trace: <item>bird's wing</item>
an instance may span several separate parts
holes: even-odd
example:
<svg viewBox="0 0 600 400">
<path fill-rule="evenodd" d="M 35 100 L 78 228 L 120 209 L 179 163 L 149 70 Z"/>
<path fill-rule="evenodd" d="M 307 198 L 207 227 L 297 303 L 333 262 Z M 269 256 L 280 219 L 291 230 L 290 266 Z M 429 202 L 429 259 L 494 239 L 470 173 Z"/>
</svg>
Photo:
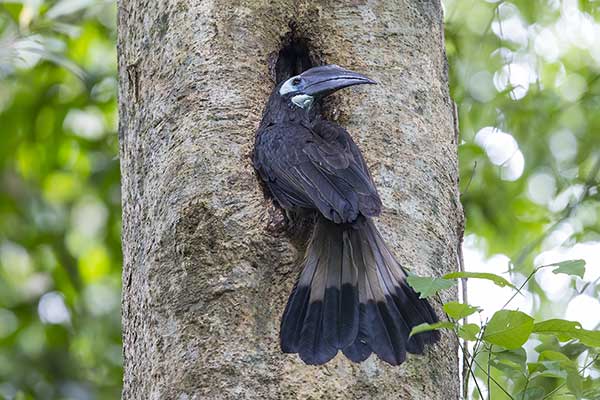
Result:
<svg viewBox="0 0 600 400">
<path fill-rule="evenodd" d="M 259 135 L 254 161 L 259 172 L 278 202 L 285 208 L 301 207 L 318 209 L 325 217 L 337 223 L 353 222 L 359 215 L 372 216 L 380 214 L 381 202 L 373 182 L 358 148 L 344 129 L 331 123 L 318 123 L 311 129 L 298 125 L 285 124 L 271 126 Z"/>
</svg>

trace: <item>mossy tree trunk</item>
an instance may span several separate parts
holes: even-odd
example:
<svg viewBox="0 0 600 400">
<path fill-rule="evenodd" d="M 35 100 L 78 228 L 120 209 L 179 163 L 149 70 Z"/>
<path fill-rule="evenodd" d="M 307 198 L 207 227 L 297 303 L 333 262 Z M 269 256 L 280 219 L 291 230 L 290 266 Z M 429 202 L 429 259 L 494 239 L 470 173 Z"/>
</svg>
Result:
<svg viewBox="0 0 600 400">
<path fill-rule="evenodd" d="M 411 357 L 400 367 L 391 367 L 372 358 L 357 366 L 340 355 L 323 367 L 304 366 L 296 356 L 281 354 L 278 344 L 279 319 L 298 273 L 297 266 L 302 246 L 267 228 L 275 213 L 262 193 L 250 161 L 255 132 L 272 86 L 277 54 L 292 39 L 306 43 L 313 63 L 334 63 L 364 73 L 381 83 L 374 87 L 351 89 L 335 97 L 328 106 L 330 116 L 348 129 L 364 152 L 385 207 L 377 223 L 401 263 L 422 275 L 439 275 L 456 269 L 463 220 L 457 188 L 457 147 L 443 45 L 442 9 L 438 0 L 303 1 L 299 0 L 120 0 L 119 9 L 120 130 L 123 208 L 123 330 L 125 365 L 123 399 L 455 399 L 459 397 L 457 342 L 447 335 L 423 357 Z"/>
</svg>

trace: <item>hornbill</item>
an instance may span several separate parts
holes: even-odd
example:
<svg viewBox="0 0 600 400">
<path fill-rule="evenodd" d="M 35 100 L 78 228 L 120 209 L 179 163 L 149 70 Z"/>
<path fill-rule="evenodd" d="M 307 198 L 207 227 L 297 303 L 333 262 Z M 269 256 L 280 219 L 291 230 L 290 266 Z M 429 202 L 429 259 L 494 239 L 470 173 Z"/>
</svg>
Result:
<svg viewBox="0 0 600 400">
<path fill-rule="evenodd" d="M 437 322 L 438 318 L 430 304 L 419 296 L 406 282 L 407 273 L 391 253 L 371 218 L 380 214 L 382 203 L 361 152 L 346 130 L 320 116 L 319 103 L 322 98 L 340 89 L 355 85 L 376 83 L 365 76 L 334 65 L 326 65 L 311 68 L 276 85 L 269 99 L 257 133 L 253 157 L 254 167 L 279 206 L 289 212 L 303 211 L 315 214 L 316 221 L 302 264 L 302 271 L 290 296 L 281 321 L 280 343 L 283 353 L 297 353 L 306 364 L 324 364 L 333 358 L 340 349 L 353 362 L 363 362 L 372 352 L 388 364 L 399 365 L 406 359 L 406 352 L 421 354 L 425 345 L 435 343 L 440 337 L 436 330 L 408 337 L 412 327 L 420 324 Z"/>
</svg>

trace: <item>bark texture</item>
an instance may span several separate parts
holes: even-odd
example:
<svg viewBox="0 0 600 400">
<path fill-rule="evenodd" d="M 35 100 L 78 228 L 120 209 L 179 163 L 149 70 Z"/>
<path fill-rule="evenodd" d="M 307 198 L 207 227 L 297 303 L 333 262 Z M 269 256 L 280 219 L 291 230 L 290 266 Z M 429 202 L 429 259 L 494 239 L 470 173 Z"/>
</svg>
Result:
<svg viewBox="0 0 600 400">
<path fill-rule="evenodd" d="M 125 366 L 123 399 L 455 399 L 459 396 L 457 344 L 447 335 L 423 357 L 412 356 L 400 367 L 391 367 L 372 357 L 360 365 L 351 364 L 341 354 L 324 367 L 307 367 L 294 355 L 281 354 L 278 343 L 279 320 L 296 276 L 302 246 L 266 228 L 276 212 L 265 199 L 250 162 L 254 135 L 265 103 L 274 83 L 270 67 L 292 32 L 307 43 L 315 63 L 334 63 L 361 72 L 381 83 L 374 87 L 349 89 L 330 100 L 329 113 L 352 134 L 365 155 L 385 206 L 377 224 L 401 263 L 422 275 L 439 275 L 458 268 L 458 250 L 462 234 L 462 216 L 457 187 L 457 148 L 443 46 L 442 12 L 439 0 L 369 0 L 341 1 L 261 0 L 120 0 L 119 9 L 120 130 L 123 208 L 123 331 Z"/>
</svg>

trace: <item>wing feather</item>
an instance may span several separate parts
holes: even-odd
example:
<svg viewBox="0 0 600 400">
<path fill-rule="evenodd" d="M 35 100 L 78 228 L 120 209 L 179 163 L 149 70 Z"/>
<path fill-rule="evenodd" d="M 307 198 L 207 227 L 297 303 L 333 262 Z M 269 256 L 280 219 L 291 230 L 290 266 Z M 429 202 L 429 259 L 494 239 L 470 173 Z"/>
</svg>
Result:
<svg viewBox="0 0 600 400">
<path fill-rule="evenodd" d="M 283 208 L 317 208 L 323 216 L 336 223 L 351 223 L 360 215 L 373 216 L 380 214 L 381 201 L 358 148 L 344 129 L 334 124 L 318 123 L 311 129 L 300 125 L 280 124 L 272 126 L 259 133 L 254 160 L 254 164 L 273 195 Z"/>
</svg>

